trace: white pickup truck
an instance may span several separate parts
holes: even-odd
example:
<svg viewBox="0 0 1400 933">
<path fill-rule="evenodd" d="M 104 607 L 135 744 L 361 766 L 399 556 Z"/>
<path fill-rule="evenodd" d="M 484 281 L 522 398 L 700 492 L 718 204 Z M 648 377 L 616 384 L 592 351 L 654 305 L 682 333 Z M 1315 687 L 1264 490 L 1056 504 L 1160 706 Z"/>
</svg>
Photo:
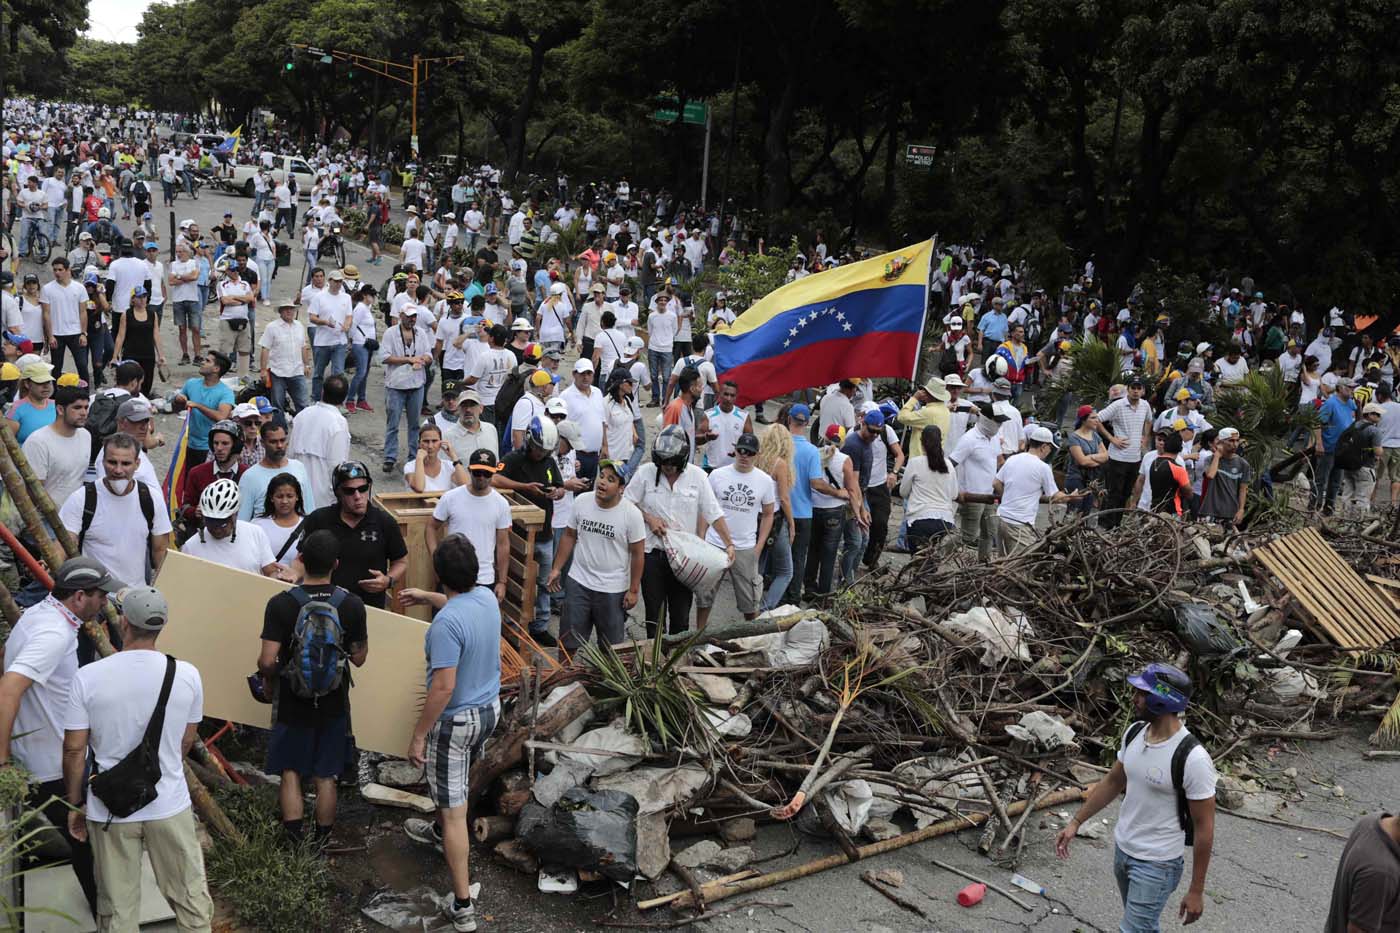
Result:
<svg viewBox="0 0 1400 933">
<path fill-rule="evenodd" d="M 296 179 L 299 198 L 309 199 L 311 189 L 316 182 L 315 174 L 308 163 L 303 159 L 290 156 L 279 156 L 274 159 L 272 174 L 274 181 L 282 179 L 289 173 Z M 256 164 L 236 164 L 230 167 L 229 173 L 222 179 L 228 186 L 247 197 L 254 198 L 255 191 L 254 176 L 261 167 L 261 163 Z"/>
</svg>

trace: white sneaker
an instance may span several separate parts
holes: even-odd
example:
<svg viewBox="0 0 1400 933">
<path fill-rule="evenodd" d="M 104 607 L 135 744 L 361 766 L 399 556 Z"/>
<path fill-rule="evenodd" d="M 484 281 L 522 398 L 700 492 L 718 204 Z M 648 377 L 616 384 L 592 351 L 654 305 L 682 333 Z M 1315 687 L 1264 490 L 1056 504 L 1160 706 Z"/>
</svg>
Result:
<svg viewBox="0 0 1400 933">
<path fill-rule="evenodd" d="M 441 906 L 443 915 L 451 921 L 453 930 L 457 933 L 474 933 L 477 929 L 475 905 L 464 908 L 457 907 L 454 893 L 450 891 L 443 896 Z"/>
</svg>

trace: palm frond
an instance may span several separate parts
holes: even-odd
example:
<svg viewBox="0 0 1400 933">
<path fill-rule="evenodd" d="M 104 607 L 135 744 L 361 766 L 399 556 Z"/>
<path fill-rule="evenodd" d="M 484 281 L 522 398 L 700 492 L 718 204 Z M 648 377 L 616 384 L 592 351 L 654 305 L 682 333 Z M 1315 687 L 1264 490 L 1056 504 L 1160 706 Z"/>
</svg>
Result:
<svg viewBox="0 0 1400 933">
<path fill-rule="evenodd" d="M 1288 454 L 1287 439 L 1298 429 L 1309 431 L 1318 424 L 1316 414 L 1310 409 L 1301 409 L 1293 402 L 1291 390 L 1285 385 L 1276 367 L 1265 370 L 1249 372 L 1240 383 L 1218 391 L 1216 395 L 1216 409 L 1210 419 L 1216 428 L 1233 427 L 1239 431 L 1243 442 L 1242 453 L 1257 475 Z"/>
<path fill-rule="evenodd" d="M 1078 339 L 1069 351 L 1071 368 L 1065 376 L 1051 381 L 1037 397 L 1038 416 L 1041 420 L 1053 422 L 1064 394 L 1069 393 L 1080 403 L 1101 405 L 1107 401 L 1109 387 L 1123 379 L 1117 347 L 1091 336 L 1086 336 Z"/>
</svg>

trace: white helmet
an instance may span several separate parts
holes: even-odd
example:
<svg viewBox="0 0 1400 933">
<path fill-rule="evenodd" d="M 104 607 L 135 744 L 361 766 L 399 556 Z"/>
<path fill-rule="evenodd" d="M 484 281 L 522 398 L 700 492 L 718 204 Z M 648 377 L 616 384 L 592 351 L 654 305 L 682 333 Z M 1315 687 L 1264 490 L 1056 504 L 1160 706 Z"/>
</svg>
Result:
<svg viewBox="0 0 1400 933">
<path fill-rule="evenodd" d="M 199 508 L 202 517 L 206 519 L 226 519 L 236 514 L 240 506 L 239 485 L 231 479 L 222 478 L 216 480 L 204 489 L 200 497 Z"/>
<path fill-rule="evenodd" d="M 98 209 L 98 219 L 110 219 L 111 214 L 110 209 L 106 207 L 103 207 Z"/>
<path fill-rule="evenodd" d="M 527 445 L 532 445 L 552 454 L 558 446 L 558 435 L 555 423 L 549 417 L 541 418 L 537 416 L 532 418 L 527 428 L 526 435 Z"/>
<path fill-rule="evenodd" d="M 999 355 L 993 355 L 985 361 L 983 368 L 984 374 L 989 382 L 994 382 L 999 378 L 1006 377 L 1008 373 L 1009 368 L 1007 360 L 1003 357 Z"/>
</svg>

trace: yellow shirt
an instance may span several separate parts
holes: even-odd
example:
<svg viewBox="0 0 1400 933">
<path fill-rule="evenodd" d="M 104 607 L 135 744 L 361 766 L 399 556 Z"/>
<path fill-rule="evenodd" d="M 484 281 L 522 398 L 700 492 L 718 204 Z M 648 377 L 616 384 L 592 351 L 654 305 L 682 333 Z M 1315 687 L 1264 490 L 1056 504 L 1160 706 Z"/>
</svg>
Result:
<svg viewBox="0 0 1400 933">
<path fill-rule="evenodd" d="M 922 429 L 930 425 L 938 426 L 946 438 L 951 424 L 951 413 L 946 403 L 934 401 L 920 407 L 916 397 L 911 397 L 903 406 L 899 415 L 900 426 L 911 428 L 910 446 L 910 458 L 922 455 Z"/>
</svg>

